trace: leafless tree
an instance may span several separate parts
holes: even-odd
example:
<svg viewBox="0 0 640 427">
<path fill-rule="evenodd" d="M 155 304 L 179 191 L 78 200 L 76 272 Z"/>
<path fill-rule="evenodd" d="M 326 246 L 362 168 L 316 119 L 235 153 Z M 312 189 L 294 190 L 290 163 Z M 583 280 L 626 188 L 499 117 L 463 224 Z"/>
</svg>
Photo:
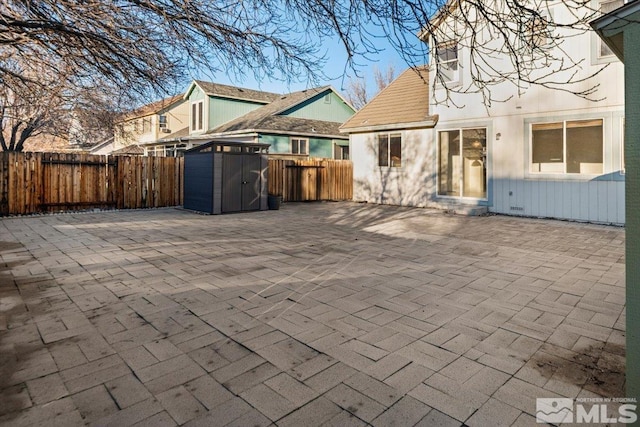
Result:
<svg viewBox="0 0 640 427">
<path fill-rule="evenodd" d="M 451 92 L 482 93 L 486 104 L 503 99 L 492 92 L 492 88 L 505 81 L 513 82 L 518 91 L 536 85 L 557 89 L 590 99 L 596 98 L 595 89 L 582 84 L 594 74 L 583 70 L 584 58 L 574 58 L 565 48 L 565 40 L 590 30 L 588 24 L 599 12 L 591 8 L 591 0 L 570 0 L 562 2 L 547 0 L 347 0 L 331 2 L 323 0 L 189 0 L 124 0 L 115 2 L 103 0 L 5 0 L 0 6 L 0 83 L 6 84 L 16 78 L 26 83 L 37 84 L 39 80 L 15 71 L 16 62 L 28 70 L 40 66 L 53 74 L 70 69 L 65 77 L 74 88 L 96 87 L 104 80 L 128 95 L 146 93 L 147 89 L 171 92 L 194 69 L 206 69 L 214 73 L 233 73 L 240 78 L 250 71 L 257 76 L 293 80 L 321 78 L 326 59 L 322 44 L 328 39 L 339 40 L 346 55 L 347 68 L 359 59 L 380 52 L 380 37 L 386 38 L 410 66 L 424 64 L 429 55 L 436 59 L 451 36 L 468 50 L 471 79 L 465 86 L 450 87 L 445 80 L 446 69 L 439 65 L 433 71 L 437 80 Z M 552 6 L 567 9 L 559 21 L 549 12 Z"/>
<path fill-rule="evenodd" d="M 378 93 L 390 84 L 395 78 L 396 71 L 393 64 L 389 64 L 383 72 L 375 64 L 372 68 L 374 81 L 376 86 L 375 92 L 371 93 L 368 90 L 366 81 L 363 77 L 355 78 L 350 78 L 345 89 L 345 95 L 349 101 L 356 109 L 360 109 L 365 105 Z"/>
<path fill-rule="evenodd" d="M 115 109 L 108 98 L 104 98 L 99 90 L 86 88 L 78 92 L 75 87 L 71 87 L 63 72 L 53 75 L 40 68 L 29 72 L 18 69 L 27 79 L 11 76 L 5 79 L 5 84 L 0 86 L 0 148 L 4 151 L 22 151 L 27 140 L 43 134 L 58 137 L 80 146 L 96 142 L 112 132 Z M 37 84 L 30 84 L 30 79 L 37 80 Z M 75 128 L 75 140 L 71 141 L 73 132 Z"/>
</svg>

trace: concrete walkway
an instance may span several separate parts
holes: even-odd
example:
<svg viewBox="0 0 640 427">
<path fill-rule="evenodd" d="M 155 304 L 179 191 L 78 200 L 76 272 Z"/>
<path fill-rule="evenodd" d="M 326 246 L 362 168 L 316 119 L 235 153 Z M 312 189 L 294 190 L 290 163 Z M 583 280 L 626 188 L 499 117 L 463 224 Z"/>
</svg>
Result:
<svg viewBox="0 0 640 427">
<path fill-rule="evenodd" d="M 495 216 L 466 218 L 429 210 L 340 203 L 283 205 L 282 210 L 219 216 L 204 216 L 177 209 L 108 212 L 0 219 L 0 425 L 234 425 L 239 426 L 386 425 L 535 425 L 536 397 L 622 397 L 624 384 L 624 229 L 613 227 Z"/>
</svg>

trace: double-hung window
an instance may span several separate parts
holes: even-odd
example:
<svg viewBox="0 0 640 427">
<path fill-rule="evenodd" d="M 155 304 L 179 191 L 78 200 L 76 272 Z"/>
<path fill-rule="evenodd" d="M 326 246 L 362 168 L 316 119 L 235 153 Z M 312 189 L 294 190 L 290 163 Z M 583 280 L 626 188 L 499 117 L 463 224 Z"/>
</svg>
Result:
<svg viewBox="0 0 640 427">
<path fill-rule="evenodd" d="M 291 153 L 294 154 L 308 154 L 308 139 L 304 138 L 291 138 Z"/>
<path fill-rule="evenodd" d="M 378 135 L 378 165 L 381 167 L 394 167 L 398 168 L 402 166 L 402 138 L 400 133 L 384 133 Z"/>
<path fill-rule="evenodd" d="M 438 81 L 441 83 L 451 83 L 459 81 L 459 69 L 458 46 L 456 42 L 437 43 L 436 52 L 437 64 L 439 68 L 439 73 L 441 80 Z"/>
<path fill-rule="evenodd" d="M 580 120 L 545 123 L 537 123 L 531 124 L 531 173 L 593 174 L 603 174 L 603 119 L 593 119 L 591 120 Z"/>
<path fill-rule="evenodd" d="M 197 101 L 191 104 L 191 131 L 202 131 L 204 127 L 204 101 L 200 100 L 202 101 Z"/>
</svg>

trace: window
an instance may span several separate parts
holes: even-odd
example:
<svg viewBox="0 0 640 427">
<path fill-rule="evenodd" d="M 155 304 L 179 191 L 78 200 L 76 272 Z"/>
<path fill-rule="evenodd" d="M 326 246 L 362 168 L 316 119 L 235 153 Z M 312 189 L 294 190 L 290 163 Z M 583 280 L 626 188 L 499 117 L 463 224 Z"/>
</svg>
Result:
<svg viewBox="0 0 640 427">
<path fill-rule="evenodd" d="M 142 133 L 145 134 L 150 132 L 151 130 L 151 119 L 149 118 L 144 118 L 142 121 Z"/>
<path fill-rule="evenodd" d="M 447 42 L 449 43 L 441 43 L 436 46 L 437 62 L 442 80 L 445 83 L 459 81 L 458 72 L 458 47 L 457 43 Z"/>
<path fill-rule="evenodd" d="M 349 146 L 342 146 L 335 144 L 334 158 L 340 160 L 348 160 L 349 158 Z"/>
<path fill-rule="evenodd" d="M 585 120 L 535 124 L 531 124 L 531 172 L 538 173 L 594 174 L 599 174 L 603 172 L 603 119 Z"/>
<path fill-rule="evenodd" d="M 550 36 L 548 28 L 549 22 L 549 18 L 545 12 L 540 12 L 524 23 L 525 28 L 522 33 L 525 38 L 525 46 L 530 50 L 543 47 L 549 43 L 549 38 Z"/>
<path fill-rule="evenodd" d="M 191 131 L 199 131 L 203 130 L 204 126 L 203 119 L 204 114 L 203 110 L 204 102 L 202 101 L 196 101 L 191 106 Z"/>
<path fill-rule="evenodd" d="M 438 136 L 438 194 L 443 196 L 479 198 L 483 199 L 487 198 L 487 170 L 486 166 L 487 150 L 487 141 L 486 136 L 487 132 L 485 128 L 475 128 L 471 129 L 462 129 L 439 131 Z"/>
<path fill-rule="evenodd" d="M 380 167 L 394 167 L 398 168 L 402 166 L 402 141 L 401 134 L 378 134 L 378 155 L 379 161 L 378 163 Z"/>
<path fill-rule="evenodd" d="M 600 0 L 598 5 L 600 13 L 604 15 L 611 12 L 616 9 L 624 5 L 625 2 L 622 0 Z M 614 55 L 608 46 L 598 36 L 597 38 L 599 46 L 598 50 L 598 54 L 599 58 L 610 57 Z"/>
<path fill-rule="evenodd" d="M 291 138 L 291 153 L 294 154 L 308 154 L 308 139 L 298 138 Z"/>
<path fill-rule="evenodd" d="M 167 116 L 165 115 L 159 115 L 159 128 L 167 128 Z"/>
</svg>

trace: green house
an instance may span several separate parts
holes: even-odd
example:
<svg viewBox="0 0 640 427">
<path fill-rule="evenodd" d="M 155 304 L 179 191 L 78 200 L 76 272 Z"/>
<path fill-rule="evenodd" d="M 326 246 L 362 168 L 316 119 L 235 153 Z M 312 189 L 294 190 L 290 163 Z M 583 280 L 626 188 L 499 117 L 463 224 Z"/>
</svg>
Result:
<svg viewBox="0 0 640 427">
<path fill-rule="evenodd" d="M 223 141 L 262 143 L 270 144 L 270 153 L 299 157 L 347 159 L 349 155 L 349 138 L 339 132 L 339 126 L 352 116 L 356 111 L 331 85 L 290 93 L 284 95 L 195 80 L 191 83 L 184 96 L 189 106 L 189 133 L 179 139 L 190 147 L 214 140 Z M 167 140 L 158 141 L 165 144 L 177 142 Z"/>
</svg>

